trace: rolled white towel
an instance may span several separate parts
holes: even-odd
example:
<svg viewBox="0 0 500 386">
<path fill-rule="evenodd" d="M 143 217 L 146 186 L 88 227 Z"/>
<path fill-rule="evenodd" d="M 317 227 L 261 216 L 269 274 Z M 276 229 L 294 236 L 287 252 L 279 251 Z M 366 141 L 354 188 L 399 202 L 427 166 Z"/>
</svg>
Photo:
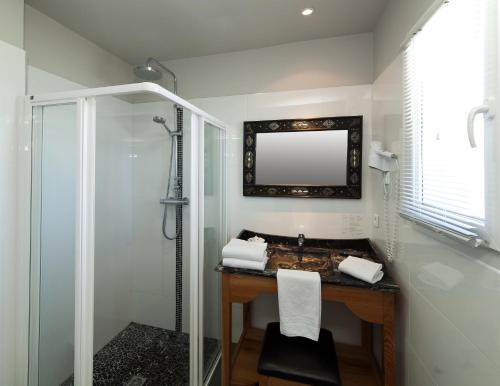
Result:
<svg viewBox="0 0 500 386">
<path fill-rule="evenodd" d="M 248 242 L 248 241 L 237 239 L 233 239 L 222 249 L 222 257 L 224 258 L 239 259 L 257 262 L 263 262 L 267 257 L 267 243 Z"/>
<path fill-rule="evenodd" d="M 382 264 L 372 262 L 365 259 L 360 258 L 352 256 L 348 256 L 347 258 L 342 261 L 339 265 L 339 271 L 350 275 L 354 277 L 369 283 L 373 284 L 381 280 L 384 274 L 382 270 L 383 267 Z"/>
<path fill-rule="evenodd" d="M 222 263 L 223 266 L 228 267 L 245 269 L 249 269 L 259 271 L 264 271 L 268 260 L 267 256 L 262 262 L 233 258 L 223 258 Z"/>
</svg>

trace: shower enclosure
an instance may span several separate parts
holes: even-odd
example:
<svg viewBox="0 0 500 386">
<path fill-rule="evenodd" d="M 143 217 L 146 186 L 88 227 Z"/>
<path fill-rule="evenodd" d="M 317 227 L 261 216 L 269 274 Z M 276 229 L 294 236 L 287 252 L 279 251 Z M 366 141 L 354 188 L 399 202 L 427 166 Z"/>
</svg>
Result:
<svg viewBox="0 0 500 386">
<path fill-rule="evenodd" d="M 207 385 L 219 360 L 219 278 L 213 269 L 220 256 L 222 245 L 227 241 L 226 198 L 226 131 L 223 123 L 158 85 L 149 82 L 27 97 L 25 126 L 20 132 L 20 191 L 19 228 L 23 236 L 19 241 L 21 256 L 29 278 L 29 335 L 25 359 L 29 386 L 79 385 Z M 169 215 L 164 217 L 165 192 L 172 167 L 182 182 L 183 196 L 166 199 L 174 202 Z M 177 157 L 172 157 L 173 143 L 179 136 L 165 131 L 164 127 L 182 127 L 182 141 L 177 142 Z M 164 237 L 162 229 L 174 230 L 180 237 Z"/>
</svg>

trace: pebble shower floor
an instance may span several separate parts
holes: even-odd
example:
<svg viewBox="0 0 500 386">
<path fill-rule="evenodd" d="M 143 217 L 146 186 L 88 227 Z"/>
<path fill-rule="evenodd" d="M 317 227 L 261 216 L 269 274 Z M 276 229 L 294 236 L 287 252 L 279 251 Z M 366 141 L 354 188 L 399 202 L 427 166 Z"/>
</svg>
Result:
<svg viewBox="0 0 500 386">
<path fill-rule="evenodd" d="M 173 331 L 132 322 L 98 352 L 94 355 L 94 364 L 93 385 L 106 386 L 174 386 L 189 385 L 189 335 Z M 217 339 L 205 338 L 204 345 L 204 369 L 209 368 L 216 358 L 219 344 Z M 61 384 L 61 386 L 73 386 L 73 375 Z"/>
</svg>

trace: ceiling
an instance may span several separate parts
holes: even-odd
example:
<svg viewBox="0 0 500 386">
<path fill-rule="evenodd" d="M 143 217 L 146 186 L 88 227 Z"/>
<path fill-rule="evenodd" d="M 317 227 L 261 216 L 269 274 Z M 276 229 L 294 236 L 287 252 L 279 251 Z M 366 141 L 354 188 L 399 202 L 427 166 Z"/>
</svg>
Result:
<svg viewBox="0 0 500 386">
<path fill-rule="evenodd" d="M 152 56 L 165 60 L 199 56 L 271 46 L 285 43 L 352 34 L 371 32 L 388 0 L 26 0 L 26 3 L 131 64 L 143 62 L 145 58 Z M 311 6 L 315 8 L 314 14 L 306 17 L 301 15 L 301 9 Z"/>
</svg>

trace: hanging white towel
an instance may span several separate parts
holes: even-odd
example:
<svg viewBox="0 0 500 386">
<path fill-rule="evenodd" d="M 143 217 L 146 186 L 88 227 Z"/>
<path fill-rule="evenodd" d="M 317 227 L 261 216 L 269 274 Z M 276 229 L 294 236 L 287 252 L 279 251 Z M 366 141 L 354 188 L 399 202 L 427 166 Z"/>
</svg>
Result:
<svg viewBox="0 0 500 386">
<path fill-rule="evenodd" d="M 223 258 L 222 263 L 223 266 L 228 267 L 245 269 L 249 269 L 259 271 L 264 271 L 268 260 L 266 257 L 262 262 L 255 261 L 251 261 L 242 259 L 234 258 Z"/>
<path fill-rule="evenodd" d="M 354 277 L 369 283 L 374 284 L 382 279 L 384 274 L 382 270 L 383 267 L 382 264 L 372 262 L 365 259 L 360 258 L 352 256 L 348 256 L 347 258 L 342 261 L 339 265 L 339 271 L 350 275 Z"/>
<path fill-rule="evenodd" d="M 250 242 L 243 240 L 237 239 L 232 239 L 222 250 L 222 258 L 240 259 L 258 262 L 263 262 L 267 257 L 267 243 L 254 242 Z"/>
<path fill-rule="evenodd" d="M 319 337 L 321 322 L 321 281 L 319 273 L 295 270 L 278 269 L 277 276 L 279 306 L 280 324 L 280 328 L 281 334 L 291 337 L 299 336 L 311 339 L 317 341 Z"/>
</svg>

